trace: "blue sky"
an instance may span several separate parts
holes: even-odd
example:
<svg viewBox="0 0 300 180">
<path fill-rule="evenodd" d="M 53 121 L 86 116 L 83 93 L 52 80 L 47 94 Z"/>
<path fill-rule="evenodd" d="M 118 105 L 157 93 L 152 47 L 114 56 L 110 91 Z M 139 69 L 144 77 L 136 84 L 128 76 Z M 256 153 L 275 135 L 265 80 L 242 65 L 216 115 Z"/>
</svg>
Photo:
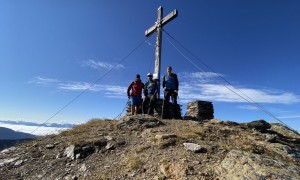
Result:
<svg viewBox="0 0 300 180">
<path fill-rule="evenodd" d="M 142 80 L 146 82 L 146 74 L 154 70 L 154 54 L 155 34 L 146 39 L 144 32 L 153 25 L 157 18 L 157 7 L 163 6 L 165 15 L 178 8 L 179 16 L 164 26 L 164 30 L 171 35 L 174 39 L 163 33 L 161 74 L 164 74 L 167 66 L 171 65 L 174 72 L 178 74 L 180 83 L 179 92 L 179 103 L 183 104 L 184 112 L 186 103 L 195 100 L 205 100 L 214 102 L 215 118 L 240 122 L 264 119 L 272 123 L 277 121 L 230 91 L 226 87 L 232 88 L 236 92 L 242 92 L 291 127 L 300 131 L 300 92 L 299 88 L 300 44 L 300 2 L 295 0 L 286 1 L 272 0 L 261 1 L 257 0 L 249 1 L 232 0 L 224 1 L 204 1 L 200 0 L 182 1 L 176 0 L 170 1 L 154 0 L 150 1 L 130 0 L 126 1 L 108 0 L 69 1 L 65 0 L 43 1 L 23 1 L 1 0 L 0 5 L 0 119 L 35 121 L 41 123 L 47 120 L 69 103 L 67 107 L 50 119 L 48 123 L 83 123 L 92 118 L 114 118 L 122 111 L 127 100 L 126 90 L 136 73 L 141 74 Z M 101 79 L 91 88 L 70 104 L 70 102 L 99 78 Z M 186 51 L 176 42 L 180 42 L 184 47 L 195 55 L 197 59 Z M 143 44 L 130 55 L 128 54 L 141 43 Z M 224 82 L 223 77 L 234 86 L 234 88 Z M 213 71 L 207 68 L 200 63 L 205 62 Z M 111 72 L 105 75 L 112 67 L 116 67 Z"/>
</svg>

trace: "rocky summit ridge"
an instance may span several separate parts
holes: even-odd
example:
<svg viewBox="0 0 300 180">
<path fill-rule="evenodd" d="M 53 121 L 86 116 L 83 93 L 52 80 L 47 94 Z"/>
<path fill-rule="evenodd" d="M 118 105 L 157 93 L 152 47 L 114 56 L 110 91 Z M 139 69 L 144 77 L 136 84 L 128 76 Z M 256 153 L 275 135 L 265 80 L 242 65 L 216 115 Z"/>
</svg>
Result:
<svg viewBox="0 0 300 180">
<path fill-rule="evenodd" d="M 92 119 L 87 123 L 62 132 L 56 135 L 50 135 L 3 150 L 0 154 L 0 179 L 104 179 L 154 179 L 158 180 L 169 179 L 279 179 L 300 179 L 300 135 L 284 126 L 277 124 L 270 124 L 263 120 L 254 121 L 249 123 L 238 123 L 213 119 L 207 122 L 200 122 L 188 120 L 163 120 L 145 115 L 136 115 L 134 116 L 124 116 L 120 120 Z"/>
</svg>

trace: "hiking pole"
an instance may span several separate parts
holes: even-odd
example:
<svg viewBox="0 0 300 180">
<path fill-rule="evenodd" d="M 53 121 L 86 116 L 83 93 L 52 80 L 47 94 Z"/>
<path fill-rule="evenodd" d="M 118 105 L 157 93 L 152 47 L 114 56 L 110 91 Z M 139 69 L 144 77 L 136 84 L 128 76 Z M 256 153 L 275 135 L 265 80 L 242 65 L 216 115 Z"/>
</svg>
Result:
<svg viewBox="0 0 300 180">
<path fill-rule="evenodd" d="M 119 120 L 119 118 L 124 111 L 127 106 L 129 102 L 130 98 L 129 97 L 125 105 L 125 106 L 122 111 L 118 116 L 114 118 L 114 120 L 118 118 Z"/>
</svg>

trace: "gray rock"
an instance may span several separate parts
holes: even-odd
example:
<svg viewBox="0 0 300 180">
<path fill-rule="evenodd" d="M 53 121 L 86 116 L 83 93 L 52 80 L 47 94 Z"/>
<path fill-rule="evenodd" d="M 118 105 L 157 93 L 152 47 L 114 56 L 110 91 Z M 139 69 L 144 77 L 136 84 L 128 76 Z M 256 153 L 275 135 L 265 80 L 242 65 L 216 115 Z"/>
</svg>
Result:
<svg viewBox="0 0 300 180">
<path fill-rule="evenodd" d="M 24 161 L 23 160 L 19 160 L 13 165 L 16 166 L 20 166 Z"/>
<path fill-rule="evenodd" d="M 16 158 L 4 159 L 0 159 L 0 167 L 4 166 L 5 165 L 13 162 L 19 159 L 19 157 L 14 157 Z"/>
<path fill-rule="evenodd" d="M 82 165 L 79 170 L 79 171 L 84 172 L 88 169 L 87 168 L 85 164 L 82 164 Z"/>
<path fill-rule="evenodd" d="M 289 158 L 296 162 L 300 162 L 300 151 L 297 151 L 297 150 L 290 147 L 291 146 L 284 145 L 277 143 L 273 144 L 272 144 L 268 146 L 268 148 L 275 152 L 279 154 L 283 157 Z"/>
<path fill-rule="evenodd" d="M 227 155 L 223 161 L 221 162 L 220 166 L 215 168 L 216 173 L 220 179 L 267 179 L 272 177 L 272 179 L 300 179 L 300 172 L 298 168 L 293 165 L 288 165 L 281 161 L 270 158 L 256 154 L 251 153 L 237 150 L 231 150 Z"/>
<path fill-rule="evenodd" d="M 265 141 L 269 142 L 273 143 L 271 142 L 276 142 L 277 135 L 275 134 L 270 134 L 266 133 L 265 136 L 266 140 L 265 138 Z"/>
<path fill-rule="evenodd" d="M 115 139 L 111 136 L 105 136 L 105 138 L 107 141 L 111 141 Z"/>
<path fill-rule="evenodd" d="M 80 153 L 79 153 L 75 155 L 76 160 L 77 159 L 81 159 L 82 157 Z"/>
<path fill-rule="evenodd" d="M 69 158 L 74 159 L 75 158 L 74 149 L 75 151 L 75 147 L 76 146 L 72 145 L 68 147 L 67 147 L 64 152 L 64 155 Z"/>
<path fill-rule="evenodd" d="M 52 149 L 56 146 L 53 144 L 47 144 L 46 147 L 48 149 Z"/>
<path fill-rule="evenodd" d="M 115 149 L 115 145 L 111 143 L 108 143 L 105 148 L 108 150 L 112 150 Z"/>
<path fill-rule="evenodd" d="M 157 139 L 165 139 L 176 138 L 178 137 L 174 134 L 159 134 L 154 137 Z"/>
<path fill-rule="evenodd" d="M 5 149 L 0 152 L 0 154 L 6 154 L 16 150 L 18 148 L 14 147 L 10 147 L 10 148 Z"/>
<path fill-rule="evenodd" d="M 56 159 L 58 159 L 62 157 L 62 153 L 58 152 L 56 156 Z"/>
<path fill-rule="evenodd" d="M 200 152 L 204 153 L 207 152 L 206 148 L 203 147 L 197 144 L 193 143 L 183 143 L 184 146 L 187 151 L 191 151 L 195 153 L 202 153 Z"/>
<path fill-rule="evenodd" d="M 293 130 L 292 130 L 285 126 L 279 123 L 271 123 L 271 127 L 272 125 L 271 130 L 272 130 L 287 137 L 289 137 L 298 139 L 300 138 L 300 134 L 297 132 Z"/>
</svg>

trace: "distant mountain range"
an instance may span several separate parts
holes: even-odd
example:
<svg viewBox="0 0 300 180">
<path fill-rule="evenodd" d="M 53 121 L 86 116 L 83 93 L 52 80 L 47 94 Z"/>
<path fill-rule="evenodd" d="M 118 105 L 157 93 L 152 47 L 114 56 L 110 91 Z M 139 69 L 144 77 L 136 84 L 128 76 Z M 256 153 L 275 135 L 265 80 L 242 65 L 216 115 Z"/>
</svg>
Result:
<svg viewBox="0 0 300 180">
<path fill-rule="evenodd" d="M 1 124 L 1 123 L 15 125 L 19 125 L 34 126 L 47 127 L 64 128 L 71 128 L 75 126 L 77 124 L 65 124 L 49 123 L 45 124 L 32 122 L 25 121 L 21 121 L 5 120 L 0 120 L 0 126 Z"/>
</svg>

